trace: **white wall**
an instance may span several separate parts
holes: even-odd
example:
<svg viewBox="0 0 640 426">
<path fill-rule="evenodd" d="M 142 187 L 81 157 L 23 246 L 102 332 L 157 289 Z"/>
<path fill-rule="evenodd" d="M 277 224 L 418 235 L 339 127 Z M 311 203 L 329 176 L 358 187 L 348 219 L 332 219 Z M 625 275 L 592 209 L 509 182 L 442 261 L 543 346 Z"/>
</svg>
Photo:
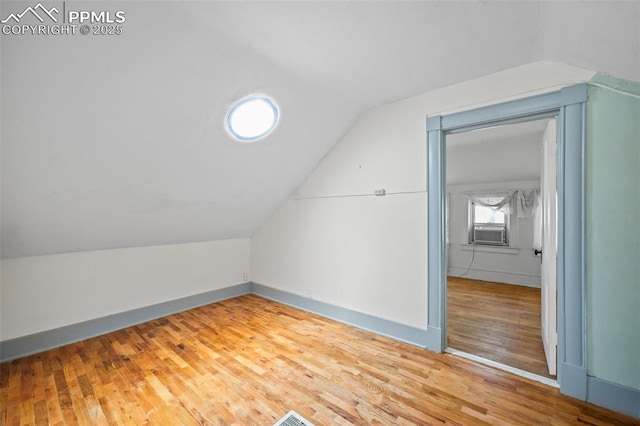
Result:
<svg viewBox="0 0 640 426">
<path fill-rule="evenodd" d="M 593 76 L 593 72 L 553 63 L 535 63 L 441 89 L 372 110 L 365 114 L 333 149 L 299 189 L 252 238 L 252 281 L 307 297 L 311 286 L 313 297 L 325 302 L 367 313 L 408 325 L 425 328 L 427 313 L 426 278 L 426 134 L 425 119 L 427 115 L 446 113 L 557 89 L 565 85 L 588 80 Z M 390 195 L 375 198 L 372 192 L 383 187 Z"/>
<path fill-rule="evenodd" d="M 253 281 L 319 300 L 417 327 L 427 327 L 423 314 L 426 308 L 426 286 L 420 286 L 426 279 L 424 236 L 426 232 L 426 225 L 423 219 L 426 214 L 426 199 L 424 193 L 405 195 L 389 195 L 385 197 L 356 197 L 298 200 L 290 199 L 252 241 L 252 252 L 260 254 L 258 260 L 252 263 L 252 273 L 257 277 Z"/>
<path fill-rule="evenodd" d="M 539 188 L 539 181 L 513 181 L 496 183 L 451 185 L 447 188 L 449 195 L 449 245 L 448 274 L 452 276 L 461 276 L 471 264 L 472 257 L 474 262 L 464 277 L 468 278 L 534 287 L 540 287 L 541 266 L 539 257 L 534 256 L 532 247 L 533 239 L 533 218 L 518 218 L 515 212 L 511 214 L 510 239 L 508 248 L 498 247 L 477 246 L 473 255 L 473 247 L 468 244 L 468 202 L 464 193 L 475 192 L 495 192 L 519 189 L 527 191 Z"/>
<path fill-rule="evenodd" d="M 530 180 L 539 180 L 541 171 L 541 149 L 543 136 L 549 119 L 543 119 L 530 122 L 506 125 L 485 129 L 448 135 L 446 137 L 447 154 L 446 179 L 448 185 L 453 185 L 471 183 L 483 183 Z"/>
<path fill-rule="evenodd" d="M 447 191 L 449 195 L 449 219 L 448 272 L 449 276 L 462 276 L 467 278 L 535 287 L 540 287 L 540 257 L 535 257 L 532 249 L 533 235 L 533 218 L 519 219 L 514 211 L 510 216 L 509 248 L 480 246 L 475 247 L 475 256 L 473 249 L 468 243 L 468 201 L 464 194 L 471 192 L 504 192 L 519 189 L 527 191 L 540 188 L 541 155 L 542 139 L 549 119 L 527 122 L 455 134 L 446 136 L 447 153 L 446 157 Z"/>
<path fill-rule="evenodd" d="M 234 239 L 209 242 L 80 252 L 2 260 L 0 311 L 1 323 L 0 340 L 6 340 L 109 315 L 226 287 L 248 281 L 243 275 L 250 272 L 250 239 Z"/>
</svg>

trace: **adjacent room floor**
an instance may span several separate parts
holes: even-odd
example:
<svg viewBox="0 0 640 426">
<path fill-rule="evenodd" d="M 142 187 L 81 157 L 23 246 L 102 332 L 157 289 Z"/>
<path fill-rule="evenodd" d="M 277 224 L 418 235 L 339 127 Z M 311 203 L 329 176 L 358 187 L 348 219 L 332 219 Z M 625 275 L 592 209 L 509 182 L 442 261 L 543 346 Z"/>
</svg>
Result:
<svg viewBox="0 0 640 426">
<path fill-rule="evenodd" d="M 437 354 L 251 295 L 247 295 L 170 316 L 0 365 L 0 423 L 9 425 L 28 424 L 174 424 L 271 425 L 291 409 L 318 425 L 371 424 L 554 424 L 635 424 L 633 419 L 559 394 L 556 389 L 447 354 Z"/>
<path fill-rule="evenodd" d="M 447 320 L 448 346 L 455 349 L 549 378 L 556 378 L 549 374 L 544 352 L 541 335 L 541 304 L 540 289 L 513 285 L 459 278 L 449 277 L 447 285 Z"/>
</svg>

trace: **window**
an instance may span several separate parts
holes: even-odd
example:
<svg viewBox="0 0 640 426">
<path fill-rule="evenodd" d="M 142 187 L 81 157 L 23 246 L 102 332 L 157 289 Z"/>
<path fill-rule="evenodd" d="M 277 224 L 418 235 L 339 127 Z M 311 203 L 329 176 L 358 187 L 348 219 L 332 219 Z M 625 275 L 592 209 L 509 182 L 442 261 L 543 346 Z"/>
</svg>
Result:
<svg viewBox="0 0 640 426">
<path fill-rule="evenodd" d="M 278 122 L 279 116 L 279 109 L 273 100 L 265 96 L 259 95 L 253 95 L 240 100 L 233 105 L 227 114 L 226 125 L 228 131 L 236 140 L 244 142 L 251 142 L 259 140 L 269 135 L 274 129 Z"/>
<path fill-rule="evenodd" d="M 476 245 L 490 245 L 507 246 L 509 239 L 509 216 L 506 212 L 504 207 L 497 209 L 482 204 L 487 204 L 491 205 L 496 204 L 503 200 L 503 197 L 476 197 L 477 203 L 469 199 L 469 243 Z"/>
</svg>

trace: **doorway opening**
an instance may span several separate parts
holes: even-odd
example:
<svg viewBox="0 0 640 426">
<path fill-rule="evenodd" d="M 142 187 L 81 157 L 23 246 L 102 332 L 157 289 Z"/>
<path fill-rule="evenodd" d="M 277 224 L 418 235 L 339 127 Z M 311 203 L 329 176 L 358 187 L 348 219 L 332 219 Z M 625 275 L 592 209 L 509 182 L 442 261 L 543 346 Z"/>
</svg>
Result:
<svg viewBox="0 0 640 426">
<path fill-rule="evenodd" d="M 445 205 L 447 298 L 447 351 L 490 363 L 544 382 L 554 385 L 556 370 L 556 297 L 555 286 L 556 228 L 556 193 L 555 170 L 556 118 L 553 117 L 445 135 L 446 157 L 446 201 Z"/>
<path fill-rule="evenodd" d="M 428 307 L 426 341 L 426 349 L 442 353 L 447 349 L 447 326 L 446 185 L 446 136 L 473 130 L 548 118 L 557 117 L 557 325 L 557 380 L 561 393 L 585 401 L 587 394 L 586 344 L 586 295 L 584 287 L 585 265 L 585 168 L 584 164 L 587 88 L 586 83 L 565 87 L 558 91 L 445 115 L 427 116 L 428 175 L 427 188 L 427 301 Z"/>
</svg>

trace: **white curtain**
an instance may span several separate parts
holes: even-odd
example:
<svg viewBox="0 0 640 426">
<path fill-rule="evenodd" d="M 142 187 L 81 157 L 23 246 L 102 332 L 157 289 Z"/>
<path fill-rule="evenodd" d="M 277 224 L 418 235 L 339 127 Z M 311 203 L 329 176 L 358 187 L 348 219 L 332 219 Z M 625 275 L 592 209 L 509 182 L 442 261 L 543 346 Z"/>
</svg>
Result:
<svg viewBox="0 0 640 426">
<path fill-rule="evenodd" d="M 467 194 L 466 197 L 471 201 L 476 204 L 498 210 L 502 210 L 507 214 L 514 213 L 514 208 L 518 218 L 531 218 L 539 207 L 540 203 L 540 191 L 536 189 L 528 192 L 520 190 L 516 190 L 509 192 L 506 196 L 504 193 L 498 194 L 493 194 L 483 193 L 482 195 L 474 194 Z M 494 203 L 488 203 L 485 201 L 487 198 L 500 199 Z"/>
<path fill-rule="evenodd" d="M 536 189 L 526 192 L 522 190 L 513 190 L 506 194 L 504 192 L 499 194 L 484 193 L 480 194 L 466 194 L 466 198 L 476 204 L 498 210 L 502 210 L 507 214 L 511 214 L 515 212 L 518 218 L 533 218 L 533 241 L 532 248 L 540 250 L 542 246 L 542 215 L 540 189 Z M 488 198 L 495 202 L 489 203 L 486 201 Z"/>
</svg>

